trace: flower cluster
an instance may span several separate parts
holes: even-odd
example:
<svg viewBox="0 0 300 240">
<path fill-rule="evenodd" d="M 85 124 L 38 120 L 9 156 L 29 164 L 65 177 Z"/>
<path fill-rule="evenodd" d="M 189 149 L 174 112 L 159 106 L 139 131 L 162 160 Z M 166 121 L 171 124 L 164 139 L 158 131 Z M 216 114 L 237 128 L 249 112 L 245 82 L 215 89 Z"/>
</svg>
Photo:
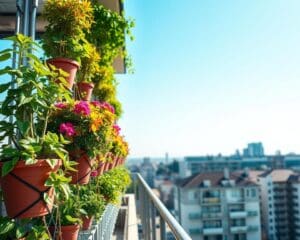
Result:
<svg viewBox="0 0 300 240">
<path fill-rule="evenodd" d="M 107 142 L 111 142 L 116 128 L 114 125 L 116 116 L 115 116 L 113 107 L 107 103 L 104 103 L 96 101 L 89 102 L 85 101 L 75 101 L 71 102 L 62 102 L 55 104 L 53 113 L 49 121 L 49 127 L 52 131 L 61 134 L 72 142 L 67 146 L 68 150 L 74 150 L 79 149 L 87 151 L 91 157 L 98 154 L 99 151 L 103 153 L 105 147 L 107 151 L 108 146 L 112 145 Z"/>
</svg>

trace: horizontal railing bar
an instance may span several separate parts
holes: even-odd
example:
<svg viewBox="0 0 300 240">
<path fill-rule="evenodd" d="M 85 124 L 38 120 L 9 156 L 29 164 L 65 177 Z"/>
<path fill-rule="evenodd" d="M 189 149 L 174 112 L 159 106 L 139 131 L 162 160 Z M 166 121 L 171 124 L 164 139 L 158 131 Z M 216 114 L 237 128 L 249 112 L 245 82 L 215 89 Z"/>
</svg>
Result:
<svg viewBox="0 0 300 240">
<path fill-rule="evenodd" d="M 168 225 L 176 238 L 182 240 L 192 240 L 191 238 L 177 221 L 164 205 L 159 199 L 153 192 L 145 181 L 139 173 L 135 173 L 140 184 L 141 184 L 145 191 L 144 191 L 148 196 L 151 200 L 155 206 L 160 215 Z"/>
</svg>

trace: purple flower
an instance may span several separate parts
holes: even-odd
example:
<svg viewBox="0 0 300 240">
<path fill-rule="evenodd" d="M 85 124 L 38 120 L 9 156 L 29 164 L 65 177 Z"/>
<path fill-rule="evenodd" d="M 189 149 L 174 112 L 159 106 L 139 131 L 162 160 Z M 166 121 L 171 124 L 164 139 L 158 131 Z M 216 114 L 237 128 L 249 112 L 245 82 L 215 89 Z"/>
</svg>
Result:
<svg viewBox="0 0 300 240">
<path fill-rule="evenodd" d="M 118 125 L 114 124 L 116 125 L 113 125 L 113 128 L 117 134 L 119 134 L 121 129 Z"/>
<path fill-rule="evenodd" d="M 84 101 L 80 101 L 79 103 L 75 104 L 74 108 L 74 112 L 77 114 L 88 115 L 90 114 L 90 108 L 88 103 Z"/>
<path fill-rule="evenodd" d="M 77 133 L 76 132 L 72 123 L 68 122 L 64 123 L 61 123 L 59 127 L 59 132 L 69 137 L 73 136 Z"/>
<path fill-rule="evenodd" d="M 115 110 L 113 106 L 106 102 L 102 102 L 101 104 L 101 108 L 102 107 L 107 110 L 114 114 L 115 112 Z"/>
<path fill-rule="evenodd" d="M 67 107 L 67 104 L 60 102 L 56 103 L 55 106 L 56 108 L 63 109 Z"/>
</svg>

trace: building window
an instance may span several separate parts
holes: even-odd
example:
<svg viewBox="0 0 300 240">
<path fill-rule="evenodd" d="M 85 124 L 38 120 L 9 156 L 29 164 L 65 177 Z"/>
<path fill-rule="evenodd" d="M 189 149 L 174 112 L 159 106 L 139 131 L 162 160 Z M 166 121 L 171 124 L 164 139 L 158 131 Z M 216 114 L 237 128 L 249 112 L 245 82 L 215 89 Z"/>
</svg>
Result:
<svg viewBox="0 0 300 240">
<path fill-rule="evenodd" d="M 256 197 L 256 189 L 251 189 L 251 197 L 254 198 Z"/>
</svg>

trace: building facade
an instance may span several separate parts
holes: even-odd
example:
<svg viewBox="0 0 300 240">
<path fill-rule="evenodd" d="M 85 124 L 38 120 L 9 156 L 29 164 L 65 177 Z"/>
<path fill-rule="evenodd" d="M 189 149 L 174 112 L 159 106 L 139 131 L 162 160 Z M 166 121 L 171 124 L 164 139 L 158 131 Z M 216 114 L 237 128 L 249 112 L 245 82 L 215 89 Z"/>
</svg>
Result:
<svg viewBox="0 0 300 240">
<path fill-rule="evenodd" d="M 300 205 L 299 207 L 300 199 L 300 174 L 292 170 L 284 169 L 277 169 L 263 172 L 255 171 L 250 171 L 250 177 L 260 185 L 261 208 L 262 224 L 262 230 L 267 239 L 272 240 L 300 240 Z"/>
<path fill-rule="evenodd" d="M 183 227 L 191 236 L 193 239 L 206 240 L 261 240 L 259 192 L 258 185 L 251 181 L 246 173 L 229 173 L 226 169 L 224 172 L 206 173 L 201 173 L 179 181 L 174 192 L 174 204 L 176 216 Z"/>
</svg>

